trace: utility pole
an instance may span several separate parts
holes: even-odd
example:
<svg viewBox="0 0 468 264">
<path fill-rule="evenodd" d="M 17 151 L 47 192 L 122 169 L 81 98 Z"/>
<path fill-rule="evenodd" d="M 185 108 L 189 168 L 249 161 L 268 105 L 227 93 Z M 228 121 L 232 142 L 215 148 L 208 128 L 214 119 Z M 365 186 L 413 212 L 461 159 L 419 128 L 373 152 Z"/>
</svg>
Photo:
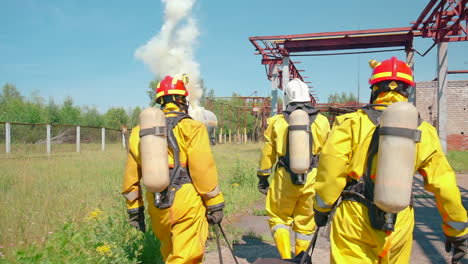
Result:
<svg viewBox="0 0 468 264">
<path fill-rule="evenodd" d="M 359 105 L 360 101 L 360 56 L 358 53 L 357 68 L 357 87 L 358 91 L 357 96 L 357 102 Z"/>
</svg>

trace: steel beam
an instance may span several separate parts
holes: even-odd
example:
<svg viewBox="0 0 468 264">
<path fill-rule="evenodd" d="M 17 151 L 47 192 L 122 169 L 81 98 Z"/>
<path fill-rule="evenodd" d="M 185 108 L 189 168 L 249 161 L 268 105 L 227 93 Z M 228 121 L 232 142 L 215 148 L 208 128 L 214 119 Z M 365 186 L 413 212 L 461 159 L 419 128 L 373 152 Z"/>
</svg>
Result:
<svg viewBox="0 0 468 264">
<path fill-rule="evenodd" d="M 448 83 L 447 76 L 448 54 L 447 49 L 449 43 L 443 42 L 438 44 L 438 88 L 437 92 L 438 96 L 437 107 L 438 114 L 437 119 L 437 128 L 442 149 L 447 154 L 447 91 Z"/>
<path fill-rule="evenodd" d="M 288 83 L 290 79 L 289 64 L 290 61 L 289 56 L 283 56 L 282 73 L 282 85 L 283 89 L 285 88 Z M 283 100 L 283 110 L 285 109 L 284 98 Z"/>
<path fill-rule="evenodd" d="M 360 36 L 355 37 L 353 36 L 345 36 L 338 38 L 309 39 L 303 40 L 285 40 L 284 45 L 285 49 L 290 53 L 298 52 L 311 51 L 343 50 L 348 49 L 356 49 L 379 48 L 402 46 L 407 46 L 412 42 L 413 36 L 407 32 L 403 34 L 393 35 Z"/>
<path fill-rule="evenodd" d="M 278 89 L 279 83 L 278 64 L 275 64 L 273 67 L 271 79 L 270 78 L 271 84 L 271 111 L 270 116 L 273 116 L 277 114 L 277 107 Z"/>
</svg>

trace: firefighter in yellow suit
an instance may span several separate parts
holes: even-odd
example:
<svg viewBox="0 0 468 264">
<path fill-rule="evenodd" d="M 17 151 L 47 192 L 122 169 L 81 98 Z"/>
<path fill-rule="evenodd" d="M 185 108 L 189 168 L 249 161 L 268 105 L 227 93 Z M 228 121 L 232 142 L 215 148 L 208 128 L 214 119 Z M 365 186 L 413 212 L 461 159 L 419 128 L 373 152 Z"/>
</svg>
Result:
<svg viewBox="0 0 468 264">
<path fill-rule="evenodd" d="M 308 87 L 305 83 L 298 79 L 294 79 L 289 82 L 284 90 L 284 100 L 286 107 L 282 114 L 276 115 L 268 119 L 268 126 L 264 133 L 264 143 L 257 173 L 259 180 L 258 187 L 259 191 L 266 195 L 266 211 L 270 217 L 268 222 L 278 250 L 282 259 L 291 259 L 291 247 L 289 230 L 291 226 L 295 234 L 295 255 L 307 249 L 315 229 L 315 224 L 313 220 L 313 207 L 314 185 L 316 173 L 316 164 L 318 156 L 324 144 L 330 128 L 328 118 L 318 113 L 318 109 L 312 108 Z M 310 122 L 310 129 L 312 136 L 311 152 L 313 156 L 311 158 L 312 164 L 304 182 L 293 182 L 289 166 L 288 135 L 288 117 L 295 109 L 302 109 L 308 113 Z M 273 165 L 278 162 L 270 187 L 268 179 L 273 170 Z"/>
<path fill-rule="evenodd" d="M 316 193 L 314 205 L 315 219 L 318 226 L 326 226 L 330 211 L 341 195 L 342 201 L 338 206 L 331 222 L 330 240 L 331 244 L 331 263 L 409 263 L 412 245 L 414 223 L 414 211 L 411 205 L 397 213 L 391 229 L 384 225 L 372 212 L 378 212 L 377 207 L 372 204 L 372 190 L 366 191 L 367 187 L 362 185 L 368 175 L 374 181 L 376 173 L 377 155 L 369 158 L 368 153 L 374 132 L 378 124 L 379 116 L 386 105 L 407 100 L 409 89 L 414 86 L 411 68 L 405 63 L 393 57 L 380 63 L 374 60 L 369 61 L 373 71 L 370 81 L 372 91 L 370 105 L 356 112 L 343 115 L 337 117 L 321 155 L 315 187 Z M 418 128 L 421 132 L 420 141 L 416 145 L 414 172 L 423 175 L 425 189 L 435 194 L 437 206 L 443 221 L 442 228 L 447 238 L 446 250 L 455 249 L 452 260 L 454 264 L 462 259 L 467 250 L 467 212 L 461 202 L 460 192 L 457 186 L 456 177 L 443 152 L 435 128 L 426 122 L 421 122 Z"/>
<path fill-rule="evenodd" d="M 166 204 L 167 208 L 159 208 L 155 203 L 155 193 L 147 192 L 146 197 L 153 231 L 162 244 L 160 250 L 164 261 L 171 264 L 184 263 L 202 263 L 208 232 L 208 224 L 219 224 L 223 218 L 224 198 L 218 186 L 218 175 L 212 155 L 207 130 L 203 124 L 186 116 L 188 92 L 185 85 L 188 81 L 184 78 L 175 78 L 167 76 L 157 85 L 156 96 L 156 102 L 161 105 L 167 120 L 171 117 L 184 116 L 172 129 L 179 149 L 179 164 L 183 168 L 178 178 L 173 203 Z M 126 166 L 122 194 L 126 197 L 127 209 L 132 225 L 141 231 L 145 232 L 144 213 L 144 204 L 142 195 L 141 174 L 141 163 L 139 148 L 140 137 L 139 136 L 140 129 L 138 125 L 132 131 L 129 142 L 129 152 Z M 174 167 L 174 150 L 169 148 L 169 167 Z"/>
</svg>

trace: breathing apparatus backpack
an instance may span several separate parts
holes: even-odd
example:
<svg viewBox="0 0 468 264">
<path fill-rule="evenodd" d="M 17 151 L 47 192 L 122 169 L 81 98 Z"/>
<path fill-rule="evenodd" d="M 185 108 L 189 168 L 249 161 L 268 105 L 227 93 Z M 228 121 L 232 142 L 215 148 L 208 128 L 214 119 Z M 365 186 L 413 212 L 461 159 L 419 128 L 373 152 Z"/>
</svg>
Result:
<svg viewBox="0 0 468 264">
<path fill-rule="evenodd" d="M 283 113 L 284 118 L 289 125 L 288 130 L 286 149 L 286 154 L 278 158 L 278 166 L 283 167 L 290 175 L 292 183 L 296 185 L 304 185 L 307 179 L 307 175 L 312 169 L 317 167 L 318 163 L 318 157 L 312 153 L 313 139 L 311 128 L 311 124 L 313 124 L 318 114 L 319 110 L 307 105 L 293 104 L 288 107 Z M 304 144 L 308 146 L 308 148 L 304 148 Z"/>
<path fill-rule="evenodd" d="M 166 116 L 165 118 L 167 126 L 165 130 L 167 138 L 167 147 L 171 149 L 173 154 L 174 162 L 173 168 L 169 168 L 167 161 L 167 155 L 165 160 L 166 166 L 158 164 L 162 167 L 156 169 L 164 170 L 168 169 L 168 183 L 166 188 L 160 191 L 153 191 L 155 196 L 154 203 L 157 208 L 164 209 L 169 208 L 172 206 L 176 192 L 183 184 L 192 182 L 191 178 L 189 174 L 188 168 L 180 166 L 180 150 L 175 136 L 173 130 L 182 119 L 191 118 L 187 113 L 171 111 L 165 114 L 176 114 L 176 116 Z M 140 129 L 140 138 L 150 135 L 155 135 L 156 127 Z M 167 153 L 167 148 L 159 150 Z M 143 167 L 143 156 L 142 158 L 142 169 Z"/>
<path fill-rule="evenodd" d="M 381 111 L 372 108 L 377 105 L 369 105 L 362 108 L 376 128 L 372 136 L 367 155 L 366 162 L 366 169 L 364 175 L 357 180 L 353 180 L 346 185 L 342 195 L 342 200 L 356 201 L 362 203 L 367 207 L 371 226 L 375 229 L 386 231 L 393 231 L 397 216 L 396 214 L 408 206 L 412 205 L 412 180 L 414 172 L 415 144 L 420 141 L 421 131 L 416 129 L 422 122 L 418 115 L 417 111 L 412 104 L 404 102 L 399 102 L 391 105 L 385 110 L 383 116 Z M 371 171 L 373 158 L 379 152 L 377 164 L 376 178 L 375 183 L 371 180 Z M 416 118 L 410 116 L 412 112 L 416 114 Z M 410 120 L 405 125 L 404 119 Z M 406 118 L 401 116 L 402 113 L 406 114 Z M 380 120 L 381 114 L 384 120 Z M 396 162 L 398 167 L 393 166 Z M 394 117 L 389 117 L 392 113 Z M 395 123 L 401 123 L 396 126 Z"/>
</svg>

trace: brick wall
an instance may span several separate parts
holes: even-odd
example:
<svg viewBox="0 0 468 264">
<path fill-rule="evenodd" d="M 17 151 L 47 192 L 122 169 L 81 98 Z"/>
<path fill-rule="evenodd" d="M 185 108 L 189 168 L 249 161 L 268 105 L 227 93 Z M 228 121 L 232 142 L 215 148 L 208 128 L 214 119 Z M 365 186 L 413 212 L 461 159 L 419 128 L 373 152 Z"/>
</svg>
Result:
<svg viewBox="0 0 468 264">
<path fill-rule="evenodd" d="M 447 145 L 449 150 L 468 150 L 468 80 L 459 80 L 457 81 L 448 81 L 447 98 L 448 107 L 447 108 L 448 113 L 447 128 Z M 437 81 L 431 82 L 417 82 L 416 87 L 416 106 L 422 117 L 425 121 L 437 126 Z"/>
</svg>

